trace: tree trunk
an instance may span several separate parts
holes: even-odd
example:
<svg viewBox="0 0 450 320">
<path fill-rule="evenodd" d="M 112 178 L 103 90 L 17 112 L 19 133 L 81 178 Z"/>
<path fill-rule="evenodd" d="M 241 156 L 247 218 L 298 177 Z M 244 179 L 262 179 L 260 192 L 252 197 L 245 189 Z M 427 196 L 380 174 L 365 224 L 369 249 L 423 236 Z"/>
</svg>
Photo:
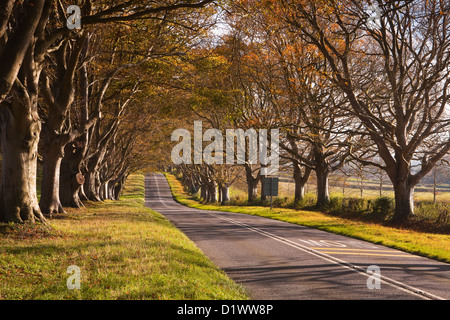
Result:
<svg viewBox="0 0 450 320">
<path fill-rule="evenodd" d="M 68 171 L 64 170 L 61 170 L 60 178 L 61 176 L 60 185 L 60 200 L 62 205 L 66 207 L 76 208 L 80 208 L 84 206 L 79 196 L 80 192 L 79 192 L 82 185 L 79 181 L 83 182 L 84 178 L 81 174 Z"/>
<path fill-rule="evenodd" d="M 119 200 L 119 193 L 121 192 L 125 177 L 126 171 L 122 170 L 115 179 L 110 181 L 108 185 L 110 198 L 112 200 Z"/>
<path fill-rule="evenodd" d="M 211 203 L 217 203 L 217 186 L 215 182 L 212 182 L 208 187 L 208 202 Z"/>
<path fill-rule="evenodd" d="M 192 179 L 189 177 L 187 177 L 183 176 L 184 185 L 186 186 L 187 191 L 191 194 L 195 194 L 194 189 L 194 187 Z"/>
<path fill-rule="evenodd" d="M 379 195 L 380 199 L 382 197 L 383 189 L 383 180 L 382 176 L 380 176 L 379 183 Z"/>
<path fill-rule="evenodd" d="M 395 184 L 394 183 L 395 205 L 395 210 L 392 222 L 395 225 L 399 225 L 405 222 L 410 215 L 414 214 L 414 187 L 408 183 L 408 179 L 405 179 Z"/>
<path fill-rule="evenodd" d="M 253 177 L 247 177 L 247 184 L 248 202 L 250 203 L 255 201 L 257 197 L 258 193 L 258 179 L 256 179 Z"/>
<path fill-rule="evenodd" d="M 114 193 L 115 199 L 116 201 L 120 200 L 121 193 L 123 186 L 122 188 L 123 184 L 122 181 L 119 181 L 114 187 Z"/>
<path fill-rule="evenodd" d="M 35 39 L 34 35 L 43 13 L 46 1 L 38 0 L 17 5 L 21 7 L 20 17 L 16 16 L 15 23 L 10 24 L 15 31 L 10 35 L 0 54 L 0 124 L 2 156 L 2 163 L 0 193 L 0 221 L 20 223 L 25 221 L 34 222 L 38 221 L 46 223 L 38 204 L 36 184 L 38 146 L 41 129 L 41 122 L 37 111 L 38 99 L 38 81 L 42 66 L 39 61 L 35 61 L 34 56 Z M 10 11 L 10 6 L 5 2 L 1 8 L 5 11 Z M 0 27 L 2 33 L 6 31 L 3 21 Z M 10 99 L 12 103 L 5 100 L 11 92 Z M 9 12 L 2 12 L 7 16 Z M 15 80 L 21 79 L 20 83 Z"/>
<path fill-rule="evenodd" d="M 36 112 L 24 111 L 23 105 L 12 105 L 10 108 L 2 106 L 2 120 L 0 125 L 1 131 L 2 164 L 1 177 L 0 204 L 0 221 L 8 222 L 21 223 L 25 221 L 34 222 L 38 221 L 42 222 L 46 221 L 40 210 L 37 197 L 36 183 L 37 169 L 37 155 L 38 145 L 41 128 L 40 120 Z M 13 114 L 17 112 L 20 114 Z"/>
<path fill-rule="evenodd" d="M 87 201 L 89 200 L 86 195 L 84 189 L 84 185 L 85 184 L 81 185 L 78 193 L 79 197 L 81 200 L 82 201 Z"/>
<path fill-rule="evenodd" d="M 201 188 L 200 196 L 202 200 L 207 201 L 208 193 L 208 191 L 205 185 L 202 185 Z"/>
<path fill-rule="evenodd" d="M 127 175 L 123 175 L 118 181 L 115 185 L 114 188 L 114 194 L 115 200 L 119 200 L 120 198 L 121 193 L 125 184 L 126 176 Z"/>
<path fill-rule="evenodd" d="M 230 200 L 229 186 L 225 184 L 226 185 L 223 185 L 220 191 L 221 195 L 221 203 L 223 204 L 227 204 Z"/>
<path fill-rule="evenodd" d="M 84 185 L 84 191 L 87 198 L 91 201 L 100 202 L 101 200 L 100 196 L 99 195 L 99 188 L 98 173 L 94 172 L 88 172 L 86 176 L 86 181 Z"/>
<path fill-rule="evenodd" d="M 44 75 L 43 103 L 47 104 L 48 114 L 43 124 L 42 136 L 44 172 L 43 173 L 42 196 L 40 204 L 44 214 L 59 213 L 63 213 L 64 211 L 60 202 L 60 176 L 61 164 L 65 149 L 68 144 L 79 136 L 83 134 L 81 127 L 79 132 L 75 130 L 67 119 L 70 115 L 71 106 L 75 98 L 75 76 L 78 64 L 77 63 L 81 52 L 85 46 L 86 38 L 80 38 L 74 44 L 72 50 L 68 50 L 69 42 L 66 42 L 56 53 L 55 59 L 60 66 L 55 74 L 55 78 L 52 86 L 48 76 Z M 69 61 L 68 66 L 63 67 L 65 60 Z M 72 148 L 67 148 L 72 152 Z"/>
<path fill-rule="evenodd" d="M 43 149 L 43 171 L 41 189 L 41 198 L 39 203 L 42 213 L 48 215 L 60 213 L 65 213 L 65 212 L 60 201 L 59 193 L 60 185 L 60 167 L 63 156 L 62 149 L 56 142 L 53 144 L 45 139 L 44 142 L 45 146 Z"/>
<path fill-rule="evenodd" d="M 109 191 L 110 190 L 109 188 L 110 180 L 109 180 L 101 183 L 100 188 L 100 196 L 101 200 L 112 200 L 111 195 Z"/>
<path fill-rule="evenodd" d="M 84 194 L 83 187 L 85 180 L 85 176 L 82 172 L 82 162 L 87 152 L 89 137 L 89 130 L 86 132 L 73 142 L 67 144 L 64 149 L 64 157 L 61 164 L 60 198 L 63 206 L 78 208 L 84 207 L 82 200 L 87 200 Z M 89 118 L 89 105 L 88 72 L 86 64 L 83 64 L 79 70 L 79 80 L 80 112 L 82 124 L 81 125 L 85 124 Z M 82 60 L 86 59 L 89 49 L 89 37 L 87 37 L 83 46 L 81 57 Z"/>
<path fill-rule="evenodd" d="M 264 181 L 265 176 L 261 176 L 260 178 L 261 186 L 261 202 L 263 202 L 267 200 L 267 196 L 264 194 L 266 193 Z"/>
<path fill-rule="evenodd" d="M 77 141 L 66 145 L 64 152 L 64 156 L 61 163 L 60 178 L 60 200 L 62 205 L 66 207 L 79 208 L 84 207 L 80 198 L 80 190 L 85 180 L 85 178 L 80 169 L 82 159 L 84 155 L 84 147 L 82 146 L 77 147 Z M 86 198 L 82 200 L 87 200 Z"/>
<path fill-rule="evenodd" d="M 111 180 L 108 184 L 108 188 L 107 193 L 108 191 L 108 198 L 111 200 L 116 200 L 115 189 L 115 184 L 116 186 L 115 180 Z"/>
<path fill-rule="evenodd" d="M 329 174 L 328 170 L 316 169 L 317 187 L 317 203 L 320 207 L 321 206 L 329 203 L 330 198 L 329 197 Z"/>
<path fill-rule="evenodd" d="M 295 184 L 295 197 L 294 202 L 297 203 L 302 200 L 304 199 L 305 193 L 305 186 L 307 182 L 308 181 L 312 170 L 310 168 L 306 168 L 304 173 L 302 176 L 302 173 L 300 165 L 297 161 L 293 161 L 294 172 L 293 175 L 294 180 Z"/>
<path fill-rule="evenodd" d="M 297 203 L 303 200 L 305 196 L 305 184 L 298 180 L 295 180 L 295 193 L 294 202 Z"/>
<path fill-rule="evenodd" d="M 222 184 L 218 184 L 218 202 L 221 203 L 222 203 L 222 190 L 223 186 Z"/>
<path fill-rule="evenodd" d="M 101 201 L 100 194 L 101 183 L 100 174 L 100 170 L 101 164 L 106 154 L 108 145 L 114 137 L 118 127 L 119 123 L 118 121 L 114 121 L 109 127 L 104 134 L 102 138 L 100 138 L 101 142 L 96 146 L 97 150 L 95 154 L 89 159 L 87 167 L 86 181 L 84 185 L 84 190 L 86 195 L 89 200 L 94 201 Z M 99 125 L 96 128 L 98 136 Z"/>
<path fill-rule="evenodd" d="M 255 177 L 253 175 L 251 165 L 247 165 L 245 166 L 246 172 L 247 191 L 248 197 L 248 203 L 254 202 L 256 200 L 258 193 L 258 189 L 257 188 L 259 180 L 259 176 Z"/>
<path fill-rule="evenodd" d="M 100 185 L 98 194 L 101 201 L 107 200 L 105 198 L 105 185 L 101 183 Z"/>
<path fill-rule="evenodd" d="M 255 201 L 257 197 L 258 193 L 258 189 L 257 184 L 258 186 L 258 180 L 253 180 L 255 181 L 248 182 L 248 191 L 247 189 L 248 197 L 248 202 L 250 203 Z"/>
</svg>

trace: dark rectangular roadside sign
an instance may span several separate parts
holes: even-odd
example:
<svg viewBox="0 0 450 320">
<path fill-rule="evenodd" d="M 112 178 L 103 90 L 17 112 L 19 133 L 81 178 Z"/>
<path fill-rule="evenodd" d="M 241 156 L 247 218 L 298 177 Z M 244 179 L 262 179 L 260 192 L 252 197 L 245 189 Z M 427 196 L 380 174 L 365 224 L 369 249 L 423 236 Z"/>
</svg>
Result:
<svg viewBox="0 0 450 320">
<path fill-rule="evenodd" d="M 263 181 L 264 185 L 264 189 L 263 187 L 264 192 L 264 196 L 271 196 L 276 197 L 278 196 L 279 186 L 279 178 L 271 178 L 265 177 Z"/>
</svg>

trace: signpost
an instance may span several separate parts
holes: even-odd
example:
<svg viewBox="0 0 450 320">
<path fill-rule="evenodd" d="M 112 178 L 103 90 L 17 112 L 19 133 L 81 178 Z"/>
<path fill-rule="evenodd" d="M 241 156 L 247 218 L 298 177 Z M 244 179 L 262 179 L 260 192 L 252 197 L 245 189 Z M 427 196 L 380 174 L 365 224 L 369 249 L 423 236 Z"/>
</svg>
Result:
<svg viewBox="0 0 450 320">
<path fill-rule="evenodd" d="M 271 198 L 271 211 L 273 208 L 273 197 L 277 197 L 278 196 L 279 188 L 279 178 L 273 177 L 264 177 L 263 180 L 263 186 L 264 184 L 263 191 L 263 196 L 270 196 Z"/>
</svg>

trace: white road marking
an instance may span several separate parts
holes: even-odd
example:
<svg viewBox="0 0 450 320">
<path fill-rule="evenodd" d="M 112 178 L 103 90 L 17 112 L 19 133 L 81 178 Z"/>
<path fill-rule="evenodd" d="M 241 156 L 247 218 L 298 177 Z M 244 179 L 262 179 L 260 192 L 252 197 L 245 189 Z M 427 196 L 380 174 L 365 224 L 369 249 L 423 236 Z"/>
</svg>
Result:
<svg viewBox="0 0 450 320">
<path fill-rule="evenodd" d="M 158 179 L 157 180 L 157 176 L 155 173 L 154 178 L 156 185 L 157 191 L 157 195 L 160 203 L 165 207 L 170 209 L 170 207 L 163 201 L 161 196 L 160 193 Z"/>
<path fill-rule="evenodd" d="M 371 275 L 367 273 L 365 269 L 351 264 L 347 262 L 337 258 L 302 245 L 280 237 L 273 234 L 234 220 L 229 218 L 222 217 L 216 214 L 210 214 L 216 217 L 247 229 L 288 245 L 297 249 L 315 256 L 327 261 L 358 273 L 370 278 Z M 383 283 L 396 288 L 409 294 L 425 299 L 446 300 L 443 298 L 432 294 L 385 276 L 380 276 Z"/>
<path fill-rule="evenodd" d="M 276 235 L 260 229 L 232 219 L 218 215 L 221 213 L 208 212 L 208 214 L 217 218 L 239 226 L 265 236 L 272 239 L 322 259 L 346 269 L 356 272 L 369 278 L 371 275 L 367 273 L 365 269 L 319 251 Z M 381 282 L 407 293 L 427 300 L 447 300 L 441 297 L 411 286 L 388 277 L 380 275 Z M 161 203 L 167 208 L 171 209 L 166 203 L 162 201 L 159 189 L 159 185 L 155 174 L 155 180 L 157 188 L 157 194 Z"/>
</svg>

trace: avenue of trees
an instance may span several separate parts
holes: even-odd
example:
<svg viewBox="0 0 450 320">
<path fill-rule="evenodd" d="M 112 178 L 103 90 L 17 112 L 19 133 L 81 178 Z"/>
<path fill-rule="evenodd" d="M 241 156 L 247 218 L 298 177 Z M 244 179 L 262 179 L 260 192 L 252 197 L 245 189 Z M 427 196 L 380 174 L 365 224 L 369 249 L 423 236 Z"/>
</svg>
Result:
<svg viewBox="0 0 450 320">
<path fill-rule="evenodd" d="M 217 53 L 227 59 L 228 81 L 224 88 L 234 90 L 233 101 L 227 103 L 227 126 L 233 128 L 280 128 L 283 133 L 281 156 L 292 169 L 295 185 L 296 201 L 304 196 L 304 186 L 311 174 L 315 173 L 317 184 L 317 201 L 319 205 L 329 202 L 329 176 L 350 162 L 387 176 L 395 193 L 395 211 L 392 222 L 399 225 L 414 214 L 414 189 L 450 151 L 450 108 L 449 104 L 450 64 L 450 1 L 272 1 L 244 0 L 234 1 L 228 12 L 230 30 Z M 181 169 L 189 186 L 194 190 L 213 184 L 217 168 L 203 164 L 204 168 L 186 167 Z M 255 199 L 255 186 L 260 177 L 258 169 L 244 163 L 242 167 L 248 186 L 248 199 Z M 201 113 L 208 119 L 213 107 L 211 103 L 208 110 Z M 217 107 L 223 113 L 225 106 Z M 208 180 L 207 184 L 200 179 Z"/>
<path fill-rule="evenodd" d="M 388 177 L 396 196 L 393 223 L 400 224 L 414 214 L 414 188 L 437 167 L 448 164 L 446 158 L 450 150 L 450 0 L 323 0 L 206 0 L 104 1 L 0 0 L 0 141 L 1 147 L 0 222 L 44 221 L 53 214 L 64 213 L 64 207 L 82 207 L 84 200 L 99 201 L 118 198 L 130 173 L 152 167 L 175 167 L 171 160 L 171 133 L 178 128 L 192 129 L 193 121 L 202 121 L 204 130 L 215 128 L 225 133 L 227 129 L 258 130 L 280 129 L 280 165 L 291 172 L 295 183 L 295 201 L 301 201 L 305 195 L 305 185 L 313 175 L 317 183 L 317 204 L 323 205 L 330 201 L 329 177 L 349 167 L 364 168 Z M 209 202 L 227 202 L 230 198 L 230 188 L 239 178 L 246 182 L 249 203 L 256 199 L 263 168 L 250 161 L 252 146 L 248 142 L 246 157 L 235 164 L 183 164 L 176 167 L 187 188 Z M 81 8 L 81 29 L 69 29 L 66 24 L 70 4 Z"/>
<path fill-rule="evenodd" d="M 159 112 L 151 98 L 165 92 L 157 84 L 171 73 L 164 73 L 165 66 L 189 50 L 208 26 L 208 21 L 213 12 L 205 7 L 212 1 L 80 1 L 76 3 L 81 10 L 81 29 L 67 28 L 68 7 L 74 5 L 73 1 L 30 0 L 18 1 L 1 0 L 0 5 L 0 122 L 2 157 L 0 192 L 0 221 L 9 222 L 38 221 L 45 222 L 45 215 L 64 212 L 63 206 L 80 206 L 82 200 L 116 199 L 128 174 L 141 166 L 133 155 L 143 135 L 155 134 L 152 122 Z M 42 184 L 40 202 L 37 196 L 38 163 L 42 165 Z"/>
</svg>

